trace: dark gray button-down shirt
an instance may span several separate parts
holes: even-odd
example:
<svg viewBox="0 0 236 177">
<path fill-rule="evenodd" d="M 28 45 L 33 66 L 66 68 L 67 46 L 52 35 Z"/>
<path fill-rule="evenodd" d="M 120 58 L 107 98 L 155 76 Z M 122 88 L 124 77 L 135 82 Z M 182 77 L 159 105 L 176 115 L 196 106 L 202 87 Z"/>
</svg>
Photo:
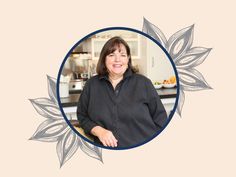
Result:
<svg viewBox="0 0 236 177">
<path fill-rule="evenodd" d="M 77 110 L 77 116 L 81 126 L 86 133 L 90 134 L 91 129 L 97 125 L 101 126 L 106 129 L 111 130 L 118 141 L 118 147 L 128 148 L 142 143 L 148 140 L 157 133 L 157 131 L 161 129 L 167 120 L 166 112 L 154 87 L 149 79 L 142 75 L 133 73 L 129 68 L 125 73 L 122 81 L 114 89 L 107 76 L 94 76 L 87 81 L 79 99 Z M 102 144 L 97 137 L 95 137 L 95 143 Z"/>
</svg>

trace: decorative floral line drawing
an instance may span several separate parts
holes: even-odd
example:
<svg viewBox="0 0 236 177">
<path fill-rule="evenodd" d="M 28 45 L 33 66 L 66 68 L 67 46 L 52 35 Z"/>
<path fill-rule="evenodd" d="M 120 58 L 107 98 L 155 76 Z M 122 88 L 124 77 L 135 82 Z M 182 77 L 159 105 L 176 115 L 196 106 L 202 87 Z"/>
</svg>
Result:
<svg viewBox="0 0 236 177">
<path fill-rule="evenodd" d="M 36 111 L 42 116 L 46 118 L 46 120 L 40 124 L 30 140 L 35 140 L 45 142 L 57 142 L 56 149 L 60 164 L 60 167 L 73 156 L 76 151 L 80 148 L 83 152 L 90 156 L 103 162 L 102 155 L 102 149 L 88 143 L 74 133 L 67 124 L 63 117 L 59 108 L 58 103 L 56 97 L 56 79 L 55 79 L 47 75 L 49 98 L 43 98 L 29 99 Z M 72 125 L 75 122 L 71 121 Z"/>
<path fill-rule="evenodd" d="M 181 114 L 185 99 L 184 91 L 198 91 L 208 89 L 212 89 L 206 81 L 201 73 L 194 68 L 197 66 L 204 62 L 204 61 L 210 52 L 212 48 L 198 47 L 192 47 L 193 39 L 193 35 L 194 25 L 184 28 L 180 30 L 175 33 L 167 40 L 164 34 L 158 27 L 154 25 L 144 18 L 143 27 L 143 32 L 148 34 L 160 43 L 167 51 L 170 55 L 175 64 L 179 78 L 180 83 L 179 92 L 179 99 L 177 107 L 177 112 L 181 117 Z"/>
<path fill-rule="evenodd" d="M 102 148 L 92 145 L 76 135 L 67 124 L 62 115 L 58 105 L 56 94 L 56 79 L 55 79 L 47 75 L 49 98 L 42 97 L 44 98 L 29 99 L 38 114 L 46 118 L 46 120 L 40 124 L 35 132 L 30 139 L 45 142 L 57 142 L 56 149 L 60 164 L 60 168 L 72 157 L 79 148 L 89 156 L 103 162 L 102 155 Z M 197 91 L 211 88 L 200 72 L 195 69 L 195 67 L 201 64 L 206 59 L 212 48 L 196 47 L 192 47 L 194 25 L 182 29 L 173 34 L 168 40 L 166 38 L 162 31 L 157 27 L 144 18 L 143 27 L 143 32 L 151 36 L 155 39 L 167 50 L 174 62 L 177 69 L 180 82 L 180 91 L 179 100 L 177 108 L 177 113 L 181 116 L 182 109 L 184 104 L 185 96 L 184 91 Z M 72 124 L 77 123 L 72 120 L 71 119 Z"/>
</svg>

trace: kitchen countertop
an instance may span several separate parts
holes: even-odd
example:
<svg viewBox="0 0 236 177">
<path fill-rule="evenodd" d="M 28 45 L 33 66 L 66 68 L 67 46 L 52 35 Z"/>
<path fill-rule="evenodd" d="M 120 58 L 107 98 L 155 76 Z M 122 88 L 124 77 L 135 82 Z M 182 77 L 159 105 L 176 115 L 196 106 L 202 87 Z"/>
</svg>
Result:
<svg viewBox="0 0 236 177">
<path fill-rule="evenodd" d="M 70 107 L 77 106 L 77 103 L 79 99 L 81 91 L 70 91 L 69 97 L 61 98 L 61 103 L 63 107 Z M 161 99 L 172 98 L 176 98 L 177 94 L 177 89 L 176 87 L 174 88 L 168 88 L 156 89 Z"/>
</svg>

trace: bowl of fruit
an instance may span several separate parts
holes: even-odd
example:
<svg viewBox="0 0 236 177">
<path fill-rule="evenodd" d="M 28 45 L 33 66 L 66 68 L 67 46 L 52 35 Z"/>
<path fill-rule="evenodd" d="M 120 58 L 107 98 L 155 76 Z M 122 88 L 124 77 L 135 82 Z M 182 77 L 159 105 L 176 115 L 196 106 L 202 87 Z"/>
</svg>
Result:
<svg viewBox="0 0 236 177">
<path fill-rule="evenodd" d="M 168 80 L 164 80 L 163 83 L 163 87 L 166 88 L 174 88 L 176 85 L 176 77 L 175 76 L 171 76 Z"/>
</svg>

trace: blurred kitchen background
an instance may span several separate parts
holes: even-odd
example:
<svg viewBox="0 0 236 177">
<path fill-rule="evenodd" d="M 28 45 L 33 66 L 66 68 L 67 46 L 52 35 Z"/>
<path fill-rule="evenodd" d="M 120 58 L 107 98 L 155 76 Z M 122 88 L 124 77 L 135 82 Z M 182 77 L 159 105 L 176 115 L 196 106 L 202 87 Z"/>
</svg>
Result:
<svg viewBox="0 0 236 177">
<path fill-rule="evenodd" d="M 61 74 L 60 81 L 60 93 L 61 101 L 64 111 L 67 115 L 69 119 L 76 119 L 76 108 L 79 97 L 84 85 L 88 79 L 96 74 L 96 66 L 99 58 L 100 52 L 103 46 L 108 39 L 114 36 L 119 36 L 123 38 L 129 45 L 131 49 L 132 64 L 139 71 L 138 73 L 142 74 L 149 78 L 153 83 L 163 103 L 168 114 L 169 115 L 173 108 L 176 98 L 177 93 L 176 84 L 176 80 L 174 71 L 170 62 L 166 55 L 158 45 L 149 39 L 144 36 L 134 32 L 125 30 L 111 30 L 98 33 L 88 38 L 78 45 L 70 54 L 66 61 Z"/>
</svg>

